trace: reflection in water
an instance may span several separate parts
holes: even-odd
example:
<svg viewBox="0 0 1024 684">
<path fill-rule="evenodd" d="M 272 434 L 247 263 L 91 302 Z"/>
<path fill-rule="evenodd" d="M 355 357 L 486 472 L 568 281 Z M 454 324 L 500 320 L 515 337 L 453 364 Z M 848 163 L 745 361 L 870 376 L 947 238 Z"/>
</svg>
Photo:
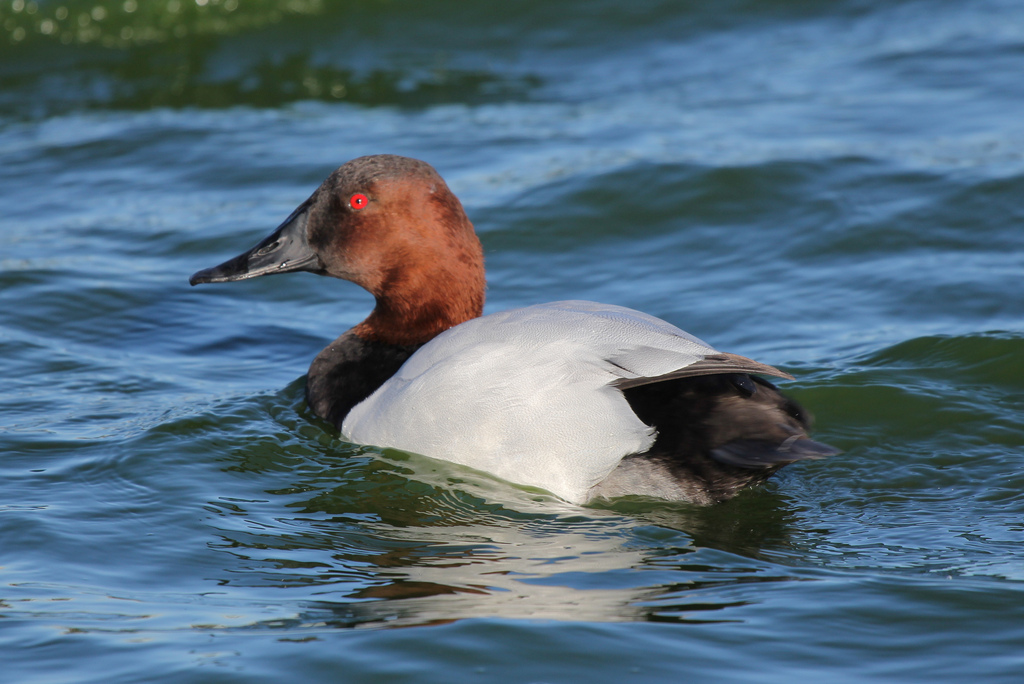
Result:
<svg viewBox="0 0 1024 684">
<path fill-rule="evenodd" d="M 604 509 L 584 509 L 566 504 L 546 494 L 523 491 L 455 465 L 390 451 L 382 454 L 337 443 L 312 460 L 293 457 L 309 441 L 268 450 L 266 445 L 250 447 L 233 459 L 232 470 L 269 472 L 268 459 L 293 466 L 282 473 L 287 485 L 267 491 L 271 499 L 211 503 L 220 539 L 213 547 L 230 552 L 237 561 L 226 570 L 221 585 L 307 589 L 306 609 L 292 620 L 253 625 L 259 627 L 402 626 L 436 624 L 478 616 L 551 620 L 717 622 L 732 619 L 726 609 L 749 602 L 749 595 L 735 590 L 745 584 L 794 580 L 790 573 L 757 556 L 762 544 L 776 545 L 786 538 L 790 514 L 779 498 L 764 490 L 740 499 L 742 505 L 706 508 L 628 500 Z"/>
</svg>

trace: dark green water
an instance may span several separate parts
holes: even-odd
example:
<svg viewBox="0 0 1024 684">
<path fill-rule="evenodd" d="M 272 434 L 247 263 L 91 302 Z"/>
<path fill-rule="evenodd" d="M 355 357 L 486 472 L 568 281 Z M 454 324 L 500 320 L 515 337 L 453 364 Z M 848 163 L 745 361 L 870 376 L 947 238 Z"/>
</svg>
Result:
<svg viewBox="0 0 1024 684">
<path fill-rule="evenodd" d="M 1024 662 L 1024 3 L 999 0 L 895 2 L 452 2 L 269 0 L 0 2 L 0 531 L 0 652 L 4 682 L 574 682 L 1020 682 Z M 665 318 L 721 348 L 783 367 L 798 377 L 785 388 L 817 415 L 817 436 L 845 453 L 795 467 L 724 505 L 704 509 L 646 501 L 583 509 L 442 462 L 347 444 L 302 402 L 303 373 L 318 349 L 368 313 L 373 299 L 351 284 L 303 274 L 191 289 L 186 278 L 262 239 L 342 161 L 375 151 L 405 154 L 434 163 L 464 201 L 488 252 L 490 310 L 577 297 L 631 306 Z"/>
</svg>

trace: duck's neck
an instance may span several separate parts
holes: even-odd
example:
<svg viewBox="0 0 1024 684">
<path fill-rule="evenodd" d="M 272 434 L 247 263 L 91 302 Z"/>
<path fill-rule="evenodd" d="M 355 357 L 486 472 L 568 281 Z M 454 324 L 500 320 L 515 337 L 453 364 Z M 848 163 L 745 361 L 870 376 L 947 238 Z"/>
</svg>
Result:
<svg viewBox="0 0 1024 684">
<path fill-rule="evenodd" d="M 446 269 L 436 269 L 424 278 L 403 278 L 403 282 L 418 281 L 419 286 L 430 283 L 430 288 L 420 287 L 416 296 L 399 296 L 400 289 L 392 288 L 377 296 L 377 304 L 370 316 L 336 340 L 319 354 L 310 366 L 306 390 L 307 402 L 316 414 L 339 427 L 347 413 L 389 379 L 418 348 L 446 330 L 482 314 L 484 298 L 483 264 L 477 274 L 462 271 L 456 280 Z"/>
<path fill-rule="evenodd" d="M 424 344 L 449 328 L 482 315 L 486 287 L 481 246 L 469 226 L 471 241 L 461 250 L 397 264 L 391 271 L 383 273 L 375 287 L 368 288 L 377 300 L 372 314 L 350 331 L 364 340 L 394 345 Z"/>
<path fill-rule="evenodd" d="M 350 332 L 364 340 L 398 346 L 426 343 L 442 332 L 463 322 L 482 315 L 484 297 L 482 289 L 476 297 L 451 298 L 442 296 L 415 300 L 402 297 L 379 297 L 373 312 Z"/>
</svg>

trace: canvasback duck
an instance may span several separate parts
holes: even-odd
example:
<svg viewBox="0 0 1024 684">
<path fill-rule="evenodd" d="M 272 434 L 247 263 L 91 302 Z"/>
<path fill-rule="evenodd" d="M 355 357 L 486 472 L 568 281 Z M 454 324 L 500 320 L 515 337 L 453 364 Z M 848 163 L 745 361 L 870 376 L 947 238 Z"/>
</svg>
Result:
<svg viewBox="0 0 1024 684">
<path fill-rule="evenodd" d="M 307 271 L 349 280 L 368 290 L 377 300 L 371 314 L 320 352 L 309 368 L 306 389 L 307 404 L 351 441 L 409 451 L 486 471 L 509 482 L 541 488 L 575 504 L 635 494 L 705 504 L 730 499 L 743 487 L 760 482 L 791 461 L 825 457 L 838 451 L 807 436 L 809 418 L 800 406 L 757 375 L 791 378 L 787 373 L 741 356 L 721 352 L 659 318 L 623 307 L 582 301 L 553 302 L 482 316 L 486 286 L 482 246 L 459 200 L 429 163 L 398 156 L 378 155 L 355 159 L 341 166 L 267 238 L 242 255 L 192 275 L 190 284 L 233 281 L 293 271 Z"/>
</svg>

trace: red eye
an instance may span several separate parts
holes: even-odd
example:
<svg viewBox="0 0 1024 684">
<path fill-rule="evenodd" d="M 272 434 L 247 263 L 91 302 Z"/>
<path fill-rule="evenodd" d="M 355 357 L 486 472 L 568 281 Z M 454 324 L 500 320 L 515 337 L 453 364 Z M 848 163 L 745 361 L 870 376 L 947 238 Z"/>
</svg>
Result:
<svg viewBox="0 0 1024 684">
<path fill-rule="evenodd" d="M 365 194 L 357 193 L 350 198 L 349 203 L 352 209 L 357 210 L 361 210 L 368 206 L 369 199 Z"/>
</svg>

